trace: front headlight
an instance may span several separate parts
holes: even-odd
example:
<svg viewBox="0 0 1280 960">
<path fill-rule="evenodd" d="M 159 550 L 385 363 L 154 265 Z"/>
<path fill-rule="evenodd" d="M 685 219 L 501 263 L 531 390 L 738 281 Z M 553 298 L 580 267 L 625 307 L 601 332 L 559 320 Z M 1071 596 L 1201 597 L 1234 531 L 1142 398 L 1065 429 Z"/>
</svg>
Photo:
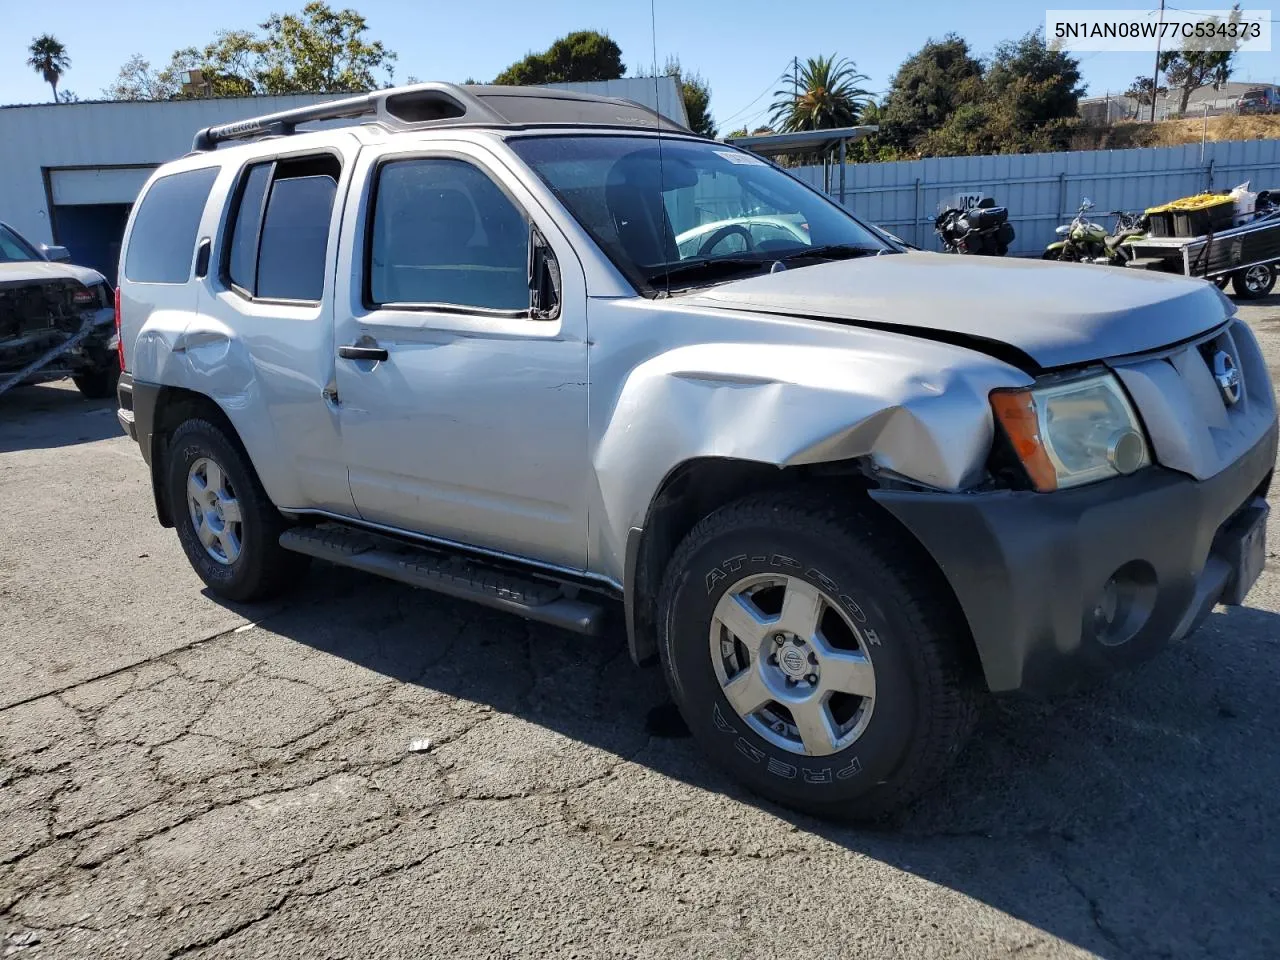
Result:
<svg viewBox="0 0 1280 960">
<path fill-rule="evenodd" d="M 1110 372 L 1084 378 L 1046 383 L 1027 389 L 994 391 L 991 396 L 993 410 L 1036 489 L 1042 492 L 1076 486 L 1134 472 L 1151 461 L 1140 421 L 1116 378 Z"/>
<path fill-rule="evenodd" d="M 1069 224 L 1064 225 L 1060 225 L 1055 228 L 1055 234 L 1059 236 L 1065 236 L 1070 234 L 1072 230 L 1072 226 Z"/>
</svg>

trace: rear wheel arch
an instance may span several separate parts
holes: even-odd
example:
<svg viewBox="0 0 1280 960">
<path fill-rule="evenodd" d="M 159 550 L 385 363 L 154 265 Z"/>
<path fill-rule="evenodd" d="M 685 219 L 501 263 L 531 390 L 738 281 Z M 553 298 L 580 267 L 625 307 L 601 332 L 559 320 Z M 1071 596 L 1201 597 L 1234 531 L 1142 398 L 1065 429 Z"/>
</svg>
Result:
<svg viewBox="0 0 1280 960">
<path fill-rule="evenodd" d="M 166 386 L 160 389 L 156 399 L 150 451 L 151 480 L 158 518 L 163 527 L 174 527 L 174 516 L 166 489 L 166 482 L 169 448 L 169 438 L 182 423 L 194 418 L 204 419 L 219 426 L 240 449 L 252 467 L 252 463 L 235 427 L 217 402 L 208 396 L 186 388 Z"/>
</svg>

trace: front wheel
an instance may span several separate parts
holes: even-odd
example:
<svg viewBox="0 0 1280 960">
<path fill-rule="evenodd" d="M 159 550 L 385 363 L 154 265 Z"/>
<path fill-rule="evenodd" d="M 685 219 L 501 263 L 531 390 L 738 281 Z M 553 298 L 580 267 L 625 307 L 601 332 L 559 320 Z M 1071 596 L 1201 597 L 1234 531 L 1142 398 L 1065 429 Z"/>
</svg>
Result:
<svg viewBox="0 0 1280 960">
<path fill-rule="evenodd" d="M 107 399 L 115 397 L 120 374 L 119 367 L 113 356 L 109 364 L 87 370 L 72 377 L 73 382 L 81 394 L 87 399 Z"/>
<path fill-rule="evenodd" d="M 1041 259 L 1046 260 L 1062 262 L 1078 262 L 1080 258 L 1072 247 L 1068 245 L 1064 245 L 1059 247 L 1051 247 L 1045 250 Z"/>
<path fill-rule="evenodd" d="M 880 518 L 825 499 L 817 492 L 750 497 L 716 511 L 695 526 L 671 560 L 659 599 L 659 649 L 673 696 L 692 732 L 714 761 L 755 791 L 772 800 L 816 815 L 853 819 L 876 818 L 916 798 L 951 765 L 976 720 L 977 695 L 962 663 L 969 640 L 959 611 L 936 570 Z"/>
<path fill-rule="evenodd" d="M 178 426 L 169 442 L 167 489 L 171 511 L 181 545 L 195 571 L 212 591 L 228 599 L 245 602 L 266 599 L 290 587 L 307 565 L 307 557 L 281 548 L 277 540 L 287 525 L 267 496 L 241 447 L 219 426 L 203 419 L 191 419 Z"/>
<path fill-rule="evenodd" d="M 1248 300 L 1259 299 L 1268 295 L 1274 288 L 1276 281 L 1276 267 L 1269 265 L 1258 265 L 1232 273 L 1232 285 L 1234 294 L 1239 298 Z"/>
</svg>

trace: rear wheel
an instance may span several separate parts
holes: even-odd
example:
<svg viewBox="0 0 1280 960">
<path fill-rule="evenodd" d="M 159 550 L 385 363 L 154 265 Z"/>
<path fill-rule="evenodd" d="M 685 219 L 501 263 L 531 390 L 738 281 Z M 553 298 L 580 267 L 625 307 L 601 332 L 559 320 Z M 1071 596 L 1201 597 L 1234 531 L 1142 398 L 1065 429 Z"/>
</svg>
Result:
<svg viewBox="0 0 1280 960">
<path fill-rule="evenodd" d="M 178 426 L 169 442 L 167 490 L 174 523 L 182 546 L 193 568 L 210 589 L 229 600 L 251 601 L 269 598 L 292 585 L 307 566 L 307 557 L 282 549 L 278 541 L 287 524 L 270 502 L 245 454 L 220 426 L 202 419 L 191 419 Z"/>
<path fill-rule="evenodd" d="M 1259 265 L 1238 271 L 1232 275 L 1232 284 L 1234 295 L 1242 299 L 1257 299 L 1267 296 L 1275 286 L 1276 278 L 1276 268 L 1271 265 Z"/>
<path fill-rule="evenodd" d="M 681 545 L 668 568 L 659 600 L 661 655 L 673 696 L 694 736 L 717 763 L 756 792 L 780 803 L 819 815 L 856 819 L 878 817 L 915 798 L 948 769 L 976 720 L 977 694 L 962 665 L 967 636 L 953 601 L 935 569 L 880 518 L 812 497 L 789 493 L 748 498 L 714 512 L 698 524 Z"/>
</svg>

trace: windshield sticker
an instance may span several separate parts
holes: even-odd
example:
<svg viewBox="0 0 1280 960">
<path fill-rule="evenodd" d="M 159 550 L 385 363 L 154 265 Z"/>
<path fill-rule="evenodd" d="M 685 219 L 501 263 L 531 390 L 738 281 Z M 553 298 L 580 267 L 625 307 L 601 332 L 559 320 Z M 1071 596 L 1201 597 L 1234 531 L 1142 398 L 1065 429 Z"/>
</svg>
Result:
<svg viewBox="0 0 1280 960">
<path fill-rule="evenodd" d="M 712 152 L 732 163 L 740 165 L 766 165 L 764 161 L 753 155 L 736 151 L 716 150 Z"/>
</svg>

